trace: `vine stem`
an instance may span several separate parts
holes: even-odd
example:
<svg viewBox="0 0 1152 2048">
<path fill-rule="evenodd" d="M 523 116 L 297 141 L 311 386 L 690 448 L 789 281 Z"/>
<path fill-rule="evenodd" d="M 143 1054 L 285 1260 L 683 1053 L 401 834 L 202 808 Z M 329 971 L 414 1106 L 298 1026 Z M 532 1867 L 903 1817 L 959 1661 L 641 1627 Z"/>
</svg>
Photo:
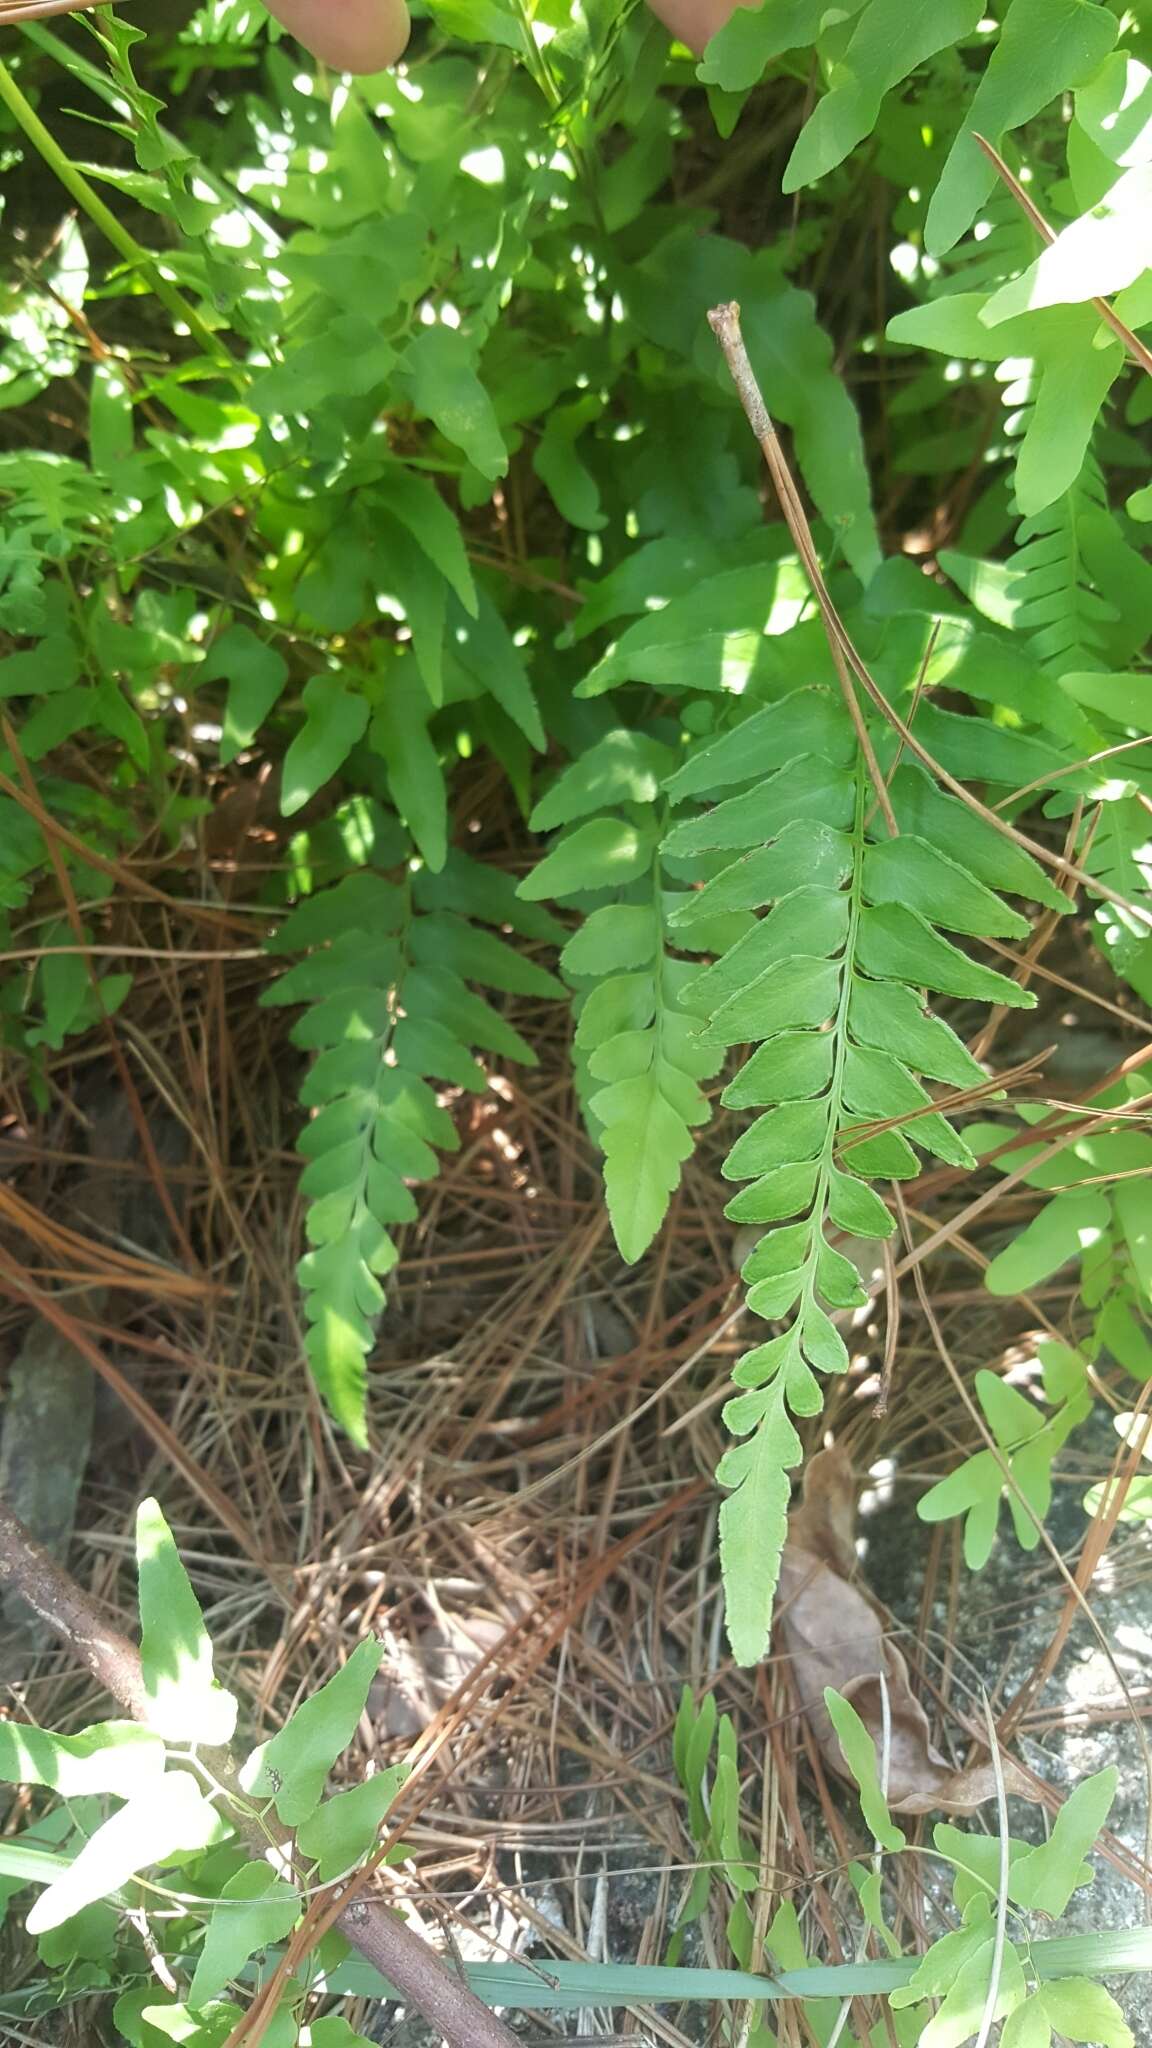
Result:
<svg viewBox="0 0 1152 2048">
<path fill-rule="evenodd" d="M 128 264 L 142 276 L 151 291 L 179 323 L 183 324 L 207 354 L 232 366 L 232 359 L 225 346 L 181 292 L 165 278 L 157 262 L 122 224 L 68 157 L 32 107 L 6 64 L 0 61 L 0 98 L 32 146 L 85 213 Z"/>
<path fill-rule="evenodd" d="M 0 1583 L 20 1592 L 41 1619 L 133 1719 L 147 1723 L 150 1707 L 138 1649 L 103 1618 L 94 1604 L 0 1499 Z M 331 1917 L 342 1934 L 387 1981 L 399 1997 L 419 2011 L 451 2048 L 517 2048 L 515 2037 L 461 1978 L 457 1977 L 427 1943 L 377 1899 L 358 1896 Z M 255 1856 L 263 1860 L 270 1844 L 262 1827 L 234 1808 L 236 1826 Z M 229 1750 L 206 1751 L 214 1775 L 231 1792 L 237 1782 L 237 1763 Z"/>
<path fill-rule="evenodd" d="M 826 585 L 807 517 L 750 362 L 742 336 L 738 303 L 734 301 L 712 308 L 706 317 L 719 343 L 750 426 L 760 446 L 788 526 L 819 607 L 821 618 L 840 684 L 879 807 L 892 838 L 899 834 L 884 778 L 859 706 L 842 645 L 843 630 Z"/>
</svg>

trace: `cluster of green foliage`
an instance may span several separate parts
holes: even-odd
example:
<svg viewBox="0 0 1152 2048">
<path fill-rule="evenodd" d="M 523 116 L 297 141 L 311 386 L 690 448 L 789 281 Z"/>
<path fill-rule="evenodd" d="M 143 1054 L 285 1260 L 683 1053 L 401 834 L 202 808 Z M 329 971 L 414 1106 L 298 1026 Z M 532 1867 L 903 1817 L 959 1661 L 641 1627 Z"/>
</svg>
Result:
<svg viewBox="0 0 1152 2048">
<path fill-rule="evenodd" d="M 45 1974 L 0 2004 L 8 2019 L 34 2019 L 96 1992 L 114 1990 L 116 2035 L 134 2048 L 158 2048 L 174 2039 L 219 2048 L 246 2010 L 229 1992 L 254 1956 L 285 1940 L 311 1896 L 360 1866 L 374 1845 L 407 1772 L 399 1765 L 324 1798 L 327 1775 L 355 1734 L 384 1646 L 371 1638 L 360 1644 L 337 1675 L 301 1703 L 277 1734 L 251 1752 L 230 1789 L 218 1782 L 219 1756 L 237 1728 L 237 1701 L 213 1676 L 213 1651 L 194 1592 L 156 1502 L 143 1503 L 136 1534 L 145 1722 L 105 1721 L 66 1738 L 14 1722 L 0 1723 L 0 1780 L 53 1790 L 58 1800 L 0 1848 L 0 1914 L 28 1886 L 42 1887 L 26 1917 Z M 303 2038 L 299 2027 L 313 1988 L 311 1982 L 289 1980 L 263 2039 L 280 2048 L 308 2038 L 315 2048 L 352 2048 L 363 2040 L 339 2014 L 317 2019 Z M 254 1855 L 244 1836 L 245 1821 L 273 1843 L 275 1821 L 291 1831 L 291 1849 L 277 1863 Z M 310 1961 L 320 1973 L 347 1954 L 347 1943 L 327 1936 Z M 153 1963 L 158 1954 L 184 1996 L 162 1996 Z"/>
<path fill-rule="evenodd" d="M 226 1751 L 237 1729 L 238 1701 L 219 1684 L 200 1608 L 158 1505 L 142 1505 L 136 1525 L 143 1719 L 103 1721 L 66 1738 L 15 1721 L 0 1722 L 0 1781 L 56 1795 L 31 1822 L 0 1840 L 0 1921 L 16 1896 L 39 1887 L 26 1919 L 41 1967 L 20 1990 L 0 1989 L 0 2022 L 35 2022 L 101 1992 L 112 1995 L 115 2035 L 133 2048 L 223 2048 L 244 2019 L 252 1993 L 277 1984 L 261 2015 L 261 2039 L 272 2048 L 369 2048 L 338 2006 L 346 1993 L 388 1994 L 388 1984 L 350 1956 L 342 1933 L 325 1933 L 296 1972 L 274 1976 L 304 1911 L 387 1847 L 386 1863 L 410 1854 L 378 1840 L 407 1772 L 395 1765 L 325 1797 L 328 1776 L 356 1732 L 384 1646 L 371 1637 L 236 1769 Z M 886 1994 L 890 2010 L 868 2041 L 957 2048 L 977 2035 L 985 2012 L 1005 2020 L 1009 2048 L 1048 2048 L 1055 2028 L 1067 2040 L 1133 2048 L 1133 2037 L 1109 1992 L 1071 1965 L 1084 1944 L 1033 1939 L 1029 1916 L 1057 1919 L 1092 1873 L 1083 1860 L 1105 1822 L 1116 1786 L 1114 1771 L 1083 1781 L 1064 1803 L 1048 1841 L 1039 1846 L 942 1825 L 934 1831 L 936 1853 L 952 1869 L 956 1924 L 916 1961 L 906 1960 L 883 1916 L 879 1852 L 906 1846 L 886 1807 L 871 1739 L 848 1701 L 826 1695 L 878 1849 L 873 1871 L 852 1865 L 864 1931 L 875 1930 L 898 1970 L 864 1963 L 814 1973 L 831 1998 L 806 1994 L 809 1968 L 794 1904 L 779 1905 L 757 1957 L 751 1902 L 761 1886 L 753 1852 L 739 1831 L 740 1790 L 732 1726 L 709 1695 L 699 1713 L 684 1694 L 673 1748 L 702 1862 L 680 1916 L 681 1929 L 702 1912 L 717 1881 L 732 1891 L 727 1936 L 744 1972 L 744 1996 L 795 2002 L 816 2039 L 863 2048 L 837 2018 L 841 1995 Z M 473 1973 L 493 2003 L 539 2005 L 720 1995 L 712 1972 L 568 1965 L 566 1978 L 513 1963 Z M 1123 1946 L 1100 1935 L 1088 1946 L 1087 1970 L 1125 1964 Z M 750 2048 L 775 2048 L 777 2037 L 762 2017 L 744 2037 Z"/>
<path fill-rule="evenodd" d="M 1117 1772 L 1107 1769 L 1082 1780 L 1066 1799 L 1048 1839 L 1040 1845 L 938 1823 L 932 1837 L 935 1856 L 949 1874 L 956 1922 L 919 1957 L 915 1970 L 888 1992 L 889 2011 L 864 2037 L 845 2028 L 857 1984 L 846 1980 L 843 1994 L 805 2000 L 805 2021 L 816 2041 L 853 2048 L 962 2048 L 1002 2021 L 1001 2048 L 1049 2048 L 1054 2036 L 1103 2048 L 1133 2048 L 1134 2037 L 1114 1997 L 1088 1973 L 1104 1958 L 1093 1959 L 1091 1944 L 1078 1952 L 1087 1973 L 1078 1975 L 1066 1950 L 1059 1971 L 1051 1966 L 1060 1944 L 1037 1941 L 1033 1922 L 1059 1918 L 1093 1875 L 1084 1858 L 1096 1841 L 1116 1794 Z M 756 1851 L 741 1831 L 739 1776 L 734 1728 L 709 1694 L 698 1710 L 686 1688 L 677 1719 L 673 1754 L 701 1861 L 683 1898 L 672 1952 L 678 1953 L 684 1930 L 703 1915 L 717 1890 L 726 1901 L 725 1938 L 743 1968 L 754 1968 L 757 1945 L 754 1906 L 760 1884 Z M 828 1688 L 824 1697 L 845 1759 L 858 1787 L 862 1815 L 875 1844 L 870 1864 L 852 1860 L 847 1869 L 865 1942 L 874 1941 L 892 1960 L 902 1956 L 901 1945 L 884 1915 L 887 1872 L 882 1859 L 905 1851 L 908 1839 L 892 1819 L 882 1785 L 882 1759 L 852 1703 Z M 768 1967 L 784 1973 L 811 1969 L 795 1902 L 783 1898 L 759 1944 Z M 778 2035 L 761 2019 L 743 2036 L 748 2048 L 778 2048 Z"/>
<path fill-rule="evenodd" d="M 765 1649 L 797 1431 L 848 1358 L 834 1318 L 861 1294 L 836 1239 L 893 1233 L 888 1183 L 914 1179 L 925 1156 L 974 1174 L 984 1153 L 1053 1198 L 988 1270 L 993 1291 L 1019 1293 L 1077 1259 L 1082 1297 L 1037 1399 L 985 1389 L 991 1449 L 927 1497 L 926 1515 L 967 1514 L 971 1561 L 984 1556 L 1006 1491 L 1022 1542 L 1037 1539 L 1055 1450 L 1089 1406 L 1091 1368 L 1106 1354 L 1141 1382 L 1152 1372 L 1152 1140 L 1139 1129 L 1137 1071 L 1027 1137 L 1028 1116 L 964 1123 L 988 1076 L 963 1043 L 985 1009 L 1034 1003 L 1010 947 L 1081 903 L 1116 984 L 1152 996 L 1147 670 L 1152 571 L 1139 546 L 1152 506 L 1141 430 L 1152 408 L 1141 329 L 1152 322 L 1152 30 L 1123 0 L 770 0 L 736 13 L 696 64 L 643 9 L 609 0 L 427 0 L 399 71 L 354 81 L 318 73 L 243 0 L 209 0 L 177 35 L 147 39 L 105 9 L 67 28 L 29 23 L 0 72 L 10 174 L 42 161 L 64 187 L 41 247 L 25 246 L 1 312 L 0 403 L 38 421 L 53 391 L 85 392 L 88 429 L 0 455 L 0 694 L 8 703 L 0 801 L 0 906 L 12 950 L 35 928 L 40 958 L 0 986 L 4 1040 L 37 1089 L 45 1056 L 126 998 L 128 975 L 95 976 L 77 947 L 95 942 L 119 857 L 144 831 L 176 850 L 204 802 L 169 760 L 193 744 L 239 774 L 255 759 L 277 762 L 290 872 L 265 893 L 285 971 L 267 1000 L 299 1006 L 308 1249 L 301 1270 L 311 1372 L 336 1421 L 367 1441 L 367 1360 L 400 1226 L 455 1137 L 452 1100 L 534 1049 L 497 997 L 572 1002 L 575 1079 L 622 1256 L 639 1259 L 658 1232 L 700 1129 L 720 1107 L 741 1117 L 724 1173 L 742 1184 L 725 1213 L 764 1230 L 745 1267 L 749 1306 L 771 1329 L 736 1367 L 722 1525 L 731 1646 L 748 1663 Z M 856 719 L 788 529 L 762 501 L 760 462 L 705 315 L 735 298 L 768 407 L 787 435 L 853 661 Z M 454 842 L 453 774 L 485 751 L 543 849 L 519 887 Z M 845 224 L 880 256 L 873 316 L 836 350 L 818 315 L 821 253 Z M 873 491 L 881 475 L 923 513 L 947 511 L 937 576 L 883 545 Z M 763 241 L 763 137 L 797 131 Z M 41 914 L 41 881 L 71 868 L 83 923 Z M 76 104 L 92 146 L 92 162 L 58 140 L 53 110 Z M 742 240 L 724 201 L 748 188 L 757 229 Z M 1007 152 L 1019 190 L 1004 185 L 980 138 Z M 1019 194 L 1051 224 L 1041 240 Z"/>
</svg>

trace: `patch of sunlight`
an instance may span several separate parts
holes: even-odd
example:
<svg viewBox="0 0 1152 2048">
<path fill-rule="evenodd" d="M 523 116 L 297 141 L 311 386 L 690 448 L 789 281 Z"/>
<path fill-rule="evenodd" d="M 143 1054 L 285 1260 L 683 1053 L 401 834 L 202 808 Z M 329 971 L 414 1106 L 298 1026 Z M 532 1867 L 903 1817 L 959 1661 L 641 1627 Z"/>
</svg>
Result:
<svg viewBox="0 0 1152 2048">
<path fill-rule="evenodd" d="M 211 226 L 212 240 L 223 248 L 242 250 L 251 246 L 256 239 L 251 220 L 238 209 L 230 209 L 214 216 Z"/>
<path fill-rule="evenodd" d="M 872 1515 L 892 1502 L 895 1490 L 896 1460 L 886 1457 L 878 1460 L 868 1468 L 868 1478 L 872 1483 L 861 1491 L 857 1513 L 863 1518 Z"/>
<path fill-rule="evenodd" d="M 466 153 L 460 160 L 460 169 L 483 185 L 492 186 L 503 182 L 506 176 L 505 159 L 502 151 L 497 145 L 491 145 Z"/>
<path fill-rule="evenodd" d="M 371 805 L 367 798 L 357 796 L 337 813 L 337 824 L 343 846 L 351 860 L 362 865 L 368 863 L 376 842 L 376 836 Z"/>
<path fill-rule="evenodd" d="M 1152 1633 L 1145 1627 L 1130 1623 L 1122 1623 L 1115 1629 L 1115 1641 L 1125 1650 L 1131 1652 L 1139 1659 L 1152 1659 Z"/>
</svg>

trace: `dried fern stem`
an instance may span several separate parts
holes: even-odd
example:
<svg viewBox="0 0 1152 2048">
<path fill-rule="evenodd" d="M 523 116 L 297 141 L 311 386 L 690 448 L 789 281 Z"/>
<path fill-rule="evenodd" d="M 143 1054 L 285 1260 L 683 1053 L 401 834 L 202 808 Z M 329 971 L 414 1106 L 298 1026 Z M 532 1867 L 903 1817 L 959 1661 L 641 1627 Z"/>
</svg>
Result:
<svg viewBox="0 0 1152 2048">
<path fill-rule="evenodd" d="M 101 0 L 15 0 L 15 4 L 0 5 L 0 26 L 17 26 L 26 20 L 41 19 L 79 11 L 85 11 L 99 4 Z"/>
</svg>

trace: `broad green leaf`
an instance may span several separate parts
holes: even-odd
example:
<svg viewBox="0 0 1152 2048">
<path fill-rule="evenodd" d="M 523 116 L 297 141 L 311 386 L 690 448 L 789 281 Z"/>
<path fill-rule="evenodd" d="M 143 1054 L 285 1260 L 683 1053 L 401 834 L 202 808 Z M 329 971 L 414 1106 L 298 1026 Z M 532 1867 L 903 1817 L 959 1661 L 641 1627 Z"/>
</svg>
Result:
<svg viewBox="0 0 1152 2048">
<path fill-rule="evenodd" d="M 1071 2042 L 1099 2044 L 1099 2048 L 1135 2048 L 1135 2038 L 1118 2004 L 1104 1986 L 1084 1977 L 1071 1977 L 1061 1981 L 1043 1984 L 1038 1995 L 1038 2001 L 1050 2026 Z"/>
<path fill-rule="evenodd" d="M 1006 976 L 975 962 L 938 934 L 917 911 L 891 902 L 865 909 L 861 917 L 857 956 L 866 973 L 913 986 L 922 985 L 946 994 L 971 997 L 1013 1008 L 1035 1008 L 1035 996 Z"/>
<path fill-rule="evenodd" d="M 593 818 L 562 837 L 519 886 L 518 894 L 529 901 L 539 901 L 550 896 L 562 897 L 622 885 L 638 878 L 650 865 L 653 848 L 652 827 L 637 827 L 618 817 Z"/>
<path fill-rule="evenodd" d="M 720 1538 L 726 1597 L 726 1626 L 736 1662 L 747 1667 L 758 1662 L 767 1648 L 782 1548 L 786 1533 L 790 1487 L 787 1472 L 802 1457 L 802 1446 L 786 1411 L 783 1388 L 779 1384 L 768 1393 L 762 1420 L 752 1438 L 727 1451 L 716 1474 L 721 1484 L 732 1489 L 720 1508 Z"/>
<path fill-rule="evenodd" d="M 1048 1840 L 1012 1865 L 1010 1895 L 1020 1906 L 1058 1918 L 1065 1912 L 1074 1892 L 1092 1877 L 1083 1860 L 1094 1846 L 1115 1798 L 1120 1774 L 1113 1765 L 1076 1784 L 1058 1812 Z"/>
<path fill-rule="evenodd" d="M 48 633 L 34 648 L 0 658 L 0 699 L 24 696 L 39 696 L 66 691 L 75 682 L 82 671 L 79 650 L 71 637 L 63 633 Z"/>
<path fill-rule="evenodd" d="M 139 1506 L 136 1523 L 136 1552 L 138 1572 L 142 1675 L 149 1702 L 149 1724 L 167 1740 L 215 1746 L 228 1743 L 236 1725 L 237 1701 L 214 1678 L 212 1648 L 198 1603 L 158 1503 L 150 1498 Z"/>
<path fill-rule="evenodd" d="M 893 1053 L 904 1065 L 954 1087 L 971 1087 L 986 1082 L 986 1075 L 947 1024 L 924 1008 L 912 990 L 892 981 L 869 981 L 854 979 L 849 1006 L 849 1029 L 858 1040 L 882 1053 Z"/>
<path fill-rule="evenodd" d="M 1152 165 L 1144 164 L 1129 168 L 1096 206 L 1066 227 L 1023 274 L 998 290 L 981 316 L 991 326 L 1018 313 L 1047 306 L 1075 304 L 1119 292 L 1152 266 Z"/>
<path fill-rule="evenodd" d="M 113 359 L 93 363 L 89 405 L 89 443 L 94 471 L 106 473 L 131 454 L 133 446 L 133 409 L 131 389 L 121 365 Z"/>
<path fill-rule="evenodd" d="M 707 1019 L 778 963 L 791 961 L 799 952 L 811 957 L 827 957 L 842 951 L 848 932 L 851 907 L 846 893 L 805 886 L 780 900 L 770 914 L 751 927 L 719 962 L 692 978 L 685 992 L 685 1003 L 695 1013 Z"/>
<path fill-rule="evenodd" d="M 264 419 L 307 414 L 330 403 L 335 394 L 364 396 L 378 389 L 389 377 L 396 363 L 395 351 L 371 320 L 357 311 L 336 316 L 324 337 L 302 341 L 289 349 L 283 362 L 257 374 L 247 390 L 247 404 Z M 340 362 L 339 385 L 333 385 L 333 362 Z"/>
<path fill-rule="evenodd" d="M 815 1159 L 825 1148 L 830 1108 L 825 1100 L 795 1102 L 772 1110 L 757 1119 L 738 1139 L 723 1164 L 722 1171 L 725 1179 L 746 1179 L 765 1173 L 786 1162 Z"/>
<path fill-rule="evenodd" d="M 370 742 L 386 763 L 391 796 L 429 867 L 436 873 L 443 866 L 447 852 L 447 793 L 438 753 L 427 731 L 431 706 L 409 660 L 390 662 L 384 673 L 384 692 L 371 717 Z"/>
<path fill-rule="evenodd" d="M 209 1921 L 188 1993 L 188 2003 L 195 2008 L 207 2006 L 243 1968 L 252 1954 L 283 1939 L 290 1931 L 301 1911 L 301 1898 L 295 1887 L 283 1880 L 265 1863 L 249 1862 L 226 1882 Z"/>
<path fill-rule="evenodd" d="M 445 669 L 449 677 L 454 667 L 463 673 L 481 693 L 491 697 L 521 731 L 532 748 L 542 752 L 547 741 L 523 656 L 493 602 L 481 591 L 474 607 L 476 617 L 468 619 L 462 606 L 453 601 L 449 603 Z"/>
<path fill-rule="evenodd" d="M 284 759 L 281 806 L 283 816 L 293 816 L 338 772 L 354 745 L 363 737 L 370 716 L 367 698 L 346 689 L 335 677 L 315 676 L 304 688 L 302 699 L 306 715 L 303 727 L 291 742 Z"/>
<path fill-rule="evenodd" d="M 321 1802 L 297 1830 L 297 1847 L 301 1854 L 318 1865 L 318 1882 L 327 1883 L 358 1865 L 373 1847 L 383 1819 L 408 1777 L 410 1766 L 402 1763 L 377 1772 L 372 1777 Z"/>
<path fill-rule="evenodd" d="M 327 2015 L 310 2023 L 310 2048 L 374 2048 L 370 2038 L 356 2032 L 342 2015 Z"/>
<path fill-rule="evenodd" d="M 728 787 L 774 774 L 784 760 L 814 753 L 846 767 L 854 757 L 855 740 L 845 709 L 828 689 L 801 689 L 740 721 L 733 729 L 699 748 L 665 783 L 666 794 L 676 803 L 690 796 L 716 795 Z"/>
<path fill-rule="evenodd" d="M 1000 1465 L 991 1451 L 982 1451 L 967 1459 L 953 1472 L 930 1489 L 917 1504 L 919 1519 L 929 1523 L 950 1519 L 959 1514 L 965 1515 L 964 1546 L 965 1562 L 969 1570 L 978 1571 L 988 1562 L 995 1540 L 1004 1481 Z"/>
<path fill-rule="evenodd" d="M 1110 1206 L 1104 1194 L 1091 1190 L 1072 1190 L 1055 1196 L 990 1263 L 985 1272 L 985 1285 L 996 1295 L 1014 1295 L 1030 1290 L 1072 1260 L 1091 1248 L 1110 1223 Z"/>
<path fill-rule="evenodd" d="M 611 1096 L 612 1121 L 602 1135 L 605 1189 L 615 1240 L 623 1258 L 631 1264 L 641 1257 L 662 1224 L 671 1193 L 679 1183 L 681 1166 L 692 1150 L 693 1140 L 683 1119 L 664 1094 L 656 1065 L 648 1073 L 612 1085 Z M 605 1094 L 592 1097 L 593 1112 L 604 1116 Z"/>
<path fill-rule="evenodd" d="M 1152 1182 L 1142 1178 L 1121 1181 L 1115 1187 L 1113 1202 L 1116 1218 L 1122 1231 L 1140 1288 L 1152 1301 Z"/>
<path fill-rule="evenodd" d="M 293 1828 L 308 1820 L 318 1806 L 328 1772 L 351 1739 L 367 1699 L 368 1691 L 384 1652 L 384 1645 L 373 1637 L 361 1642 L 341 1669 L 315 1693 L 301 1703 L 278 1734 L 252 1752 L 241 1771 L 241 1785 L 256 1798 L 272 1798 L 282 1823 Z"/>
<path fill-rule="evenodd" d="M 163 1774 L 165 1759 L 164 1743 L 159 1734 L 134 1723 L 112 1722 L 97 1724 L 73 1736 L 57 1736 L 26 1723 L 0 1720 L 0 1779 L 11 1784 L 51 1786 L 64 1800 L 102 1791 L 126 1799 L 144 1790 L 146 1785 Z"/>
<path fill-rule="evenodd" d="M 724 1091 L 722 1102 L 728 1108 L 746 1108 L 804 1099 L 817 1094 L 826 1086 L 831 1074 L 835 1042 L 830 1034 L 811 1032 L 786 1032 L 772 1038 L 755 1052 Z"/>
<path fill-rule="evenodd" d="M 85 1842 L 69 1868 L 40 1895 L 27 1916 L 28 1931 L 35 1936 L 61 1924 L 94 1901 L 112 1895 L 135 1874 L 175 1853 L 205 1848 L 220 1835 L 221 1821 L 196 1780 L 188 1772 L 170 1771 L 120 1809 Z"/>
<path fill-rule="evenodd" d="M 866 848 L 863 866 L 863 884 L 866 897 L 872 904 L 903 904 L 930 921 L 951 930 L 977 936 L 1024 937 L 1029 931 L 1028 921 L 979 882 L 956 861 L 926 841 L 904 833 L 898 839 L 879 842 Z"/>
<path fill-rule="evenodd" d="M 818 821 L 801 820 L 785 827 L 771 844 L 755 848 L 727 867 L 678 905 L 669 922 L 674 930 L 689 929 L 713 916 L 737 909 L 754 910 L 809 883 L 835 887 L 848 878 L 853 864 L 851 840 L 847 834 L 830 830 Z"/>
<path fill-rule="evenodd" d="M 829 89 L 818 102 L 794 148 L 783 176 L 782 189 L 789 193 L 822 178 L 874 129 L 884 96 L 933 54 L 971 35 L 982 16 L 982 0 L 870 0 L 856 22 L 845 52 L 829 73 Z"/>
<path fill-rule="evenodd" d="M 1044 1429 L 1045 1419 L 1043 1413 L 1023 1394 L 990 1371 L 982 1370 L 975 1375 L 975 1385 L 980 1405 L 1001 1448 L 1009 1449 L 1038 1435 Z"/>
<path fill-rule="evenodd" d="M 894 1234 L 895 1222 L 882 1200 L 862 1180 L 833 1168 L 829 1176 L 828 1208 L 833 1221 L 841 1229 L 855 1236 L 881 1238 Z"/>
<path fill-rule="evenodd" d="M 815 43 L 826 13 L 826 0 L 774 0 L 774 4 L 751 8 L 738 7 L 708 43 L 696 76 L 703 82 L 735 93 L 756 85 L 771 61 L 787 50 Z"/>
<path fill-rule="evenodd" d="M 289 672 L 283 656 L 246 626 L 233 623 L 214 641 L 197 673 L 198 685 L 226 679 L 228 688 L 220 748 L 221 762 L 227 765 L 254 741 L 282 694 Z"/>
<path fill-rule="evenodd" d="M 491 401 L 475 370 L 475 345 L 459 330 L 439 324 L 421 328 L 409 344 L 403 360 L 403 369 L 417 411 L 432 419 L 446 439 L 459 447 L 482 476 L 492 481 L 507 472 L 508 454 Z"/>
<path fill-rule="evenodd" d="M 534 454 L 533 467 L 548 489 L 559 512 L 569 523 L 592 532 L 601 531 L 607 524 L 596 479 L 577 453 L 575 443 L 585 427 L 600 415 L 602 408 L 599 398 L 587 397 L 565 406 L 555 407 L 550 414 Z"/>
<path fill-rule="evenodd" d="M 617 727 L 603 736 L 562 772 L 533 810 L 529 823 L 532 831 L 543 832 L 567 825 L 596 811 L 629 802 L 651 805 L 658 796 L 661 778 L 672 758 L 671 751 L 644 733 Z"/>
<path fill-rule="evenodd" d="M 824 1700 L 845 1760 L 857 1784 L 863 1817 L 876 1842 L 884 1849 L 896 1852 L 905 1846 L 906 1837 L 893 1822 L 881 1784 L 874 1741 L 852 1704 L 829 1686 L 824 1688 Z"/>
<path fill-rule="evenodd" d="M 607 975 L 626 969 L 644 966 L 653 960 L 659 947 L 660 935 L 657 923 L 650 909 L 640 905 L 609 904 L 594 910 L 568 941 L 561 955 L 561 965 L 570 975 Z"/>
<path fill-rule="evenodd" d="M 428 699 L 438 707 L 444 702 L 443 656 L 448 610 L 448 587 L 446 580 L 404 524 L 381 513 L 378 528 L 391 594 L 400 602 L 411 633 L 413 653 Z"/>
<path fill-rule="evenodd" d="M 462 536 L 456 519 L 430 482 L 398 463 L 390 463 L 373 487 L 384 497 L 390 511 L 408 530 L 428 558 L 450 585 L 465 611 L 474 616 L 477 608 L 476 592 Z"/>
<path fill-rule="evenodd" d="M 964 113 L 962 124 L 929 207 L 925 230 L 926 247 L 937 258 L 953 247 L 972 222 L 995 185 L 995 173 L 973 137 L 981 133 L 998 147 L 1005 132 L 1022 126 L 1064 90 L 1085 84 L 1110 52 L 1118 33 L 1117 17 L 1091 0 L 1011 0 L 994 50 Z"/>
<path fill-rule="evenodd" d="M 994 1944 L 990 1932 L 979 1947 L 960 1967 L 938 2010 L 921 2033 L 920 2048 L 960 2048 L 977 2034 L 982 2023 L 992 1985 L 994 1963 Z M 1016 1950 L 1010 1941 L 1005 1943 L 1000 1963 L 997 1994 L 993 2003 L 994 2018 L 1006 2017 L 1027 1996 L 1024 1972 Z"/>
<path fill-rule="evenodd" d="M 823 1025 L 835 1010 L 840 984 L 840 969 L 836 961 L 800 956 L 777 963 L 758 976 L 751 986 L 731 996 L 714 1012 L 702 1037 L 715 1045 L 733 1045 L 772 1037 L 778 1032 Z"/>
</svg>

